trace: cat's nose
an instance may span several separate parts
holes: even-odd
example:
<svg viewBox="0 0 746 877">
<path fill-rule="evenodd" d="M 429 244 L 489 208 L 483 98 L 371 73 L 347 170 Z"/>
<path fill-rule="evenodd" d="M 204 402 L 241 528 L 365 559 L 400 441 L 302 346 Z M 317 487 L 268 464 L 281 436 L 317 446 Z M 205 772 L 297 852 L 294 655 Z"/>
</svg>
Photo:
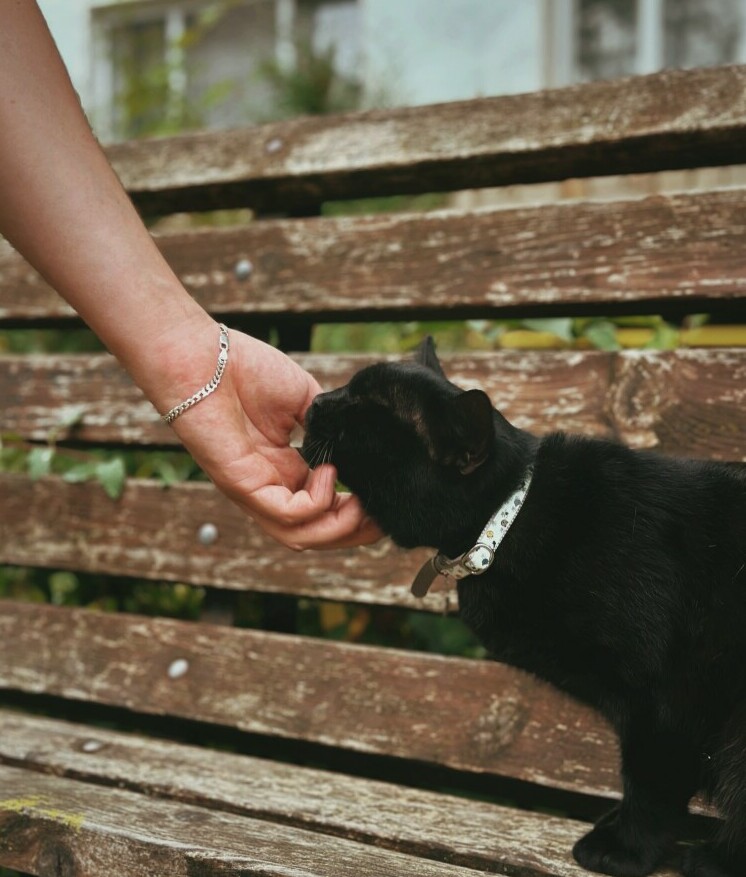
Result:
<svg viewBox="0 0 746 877">
<path fill-rule="evenodd" d="M 340 388 L 334 390 L 319 394 L 313 401 L 306 414 L 305 423 L 307 430 L 325 424 L 346 398 L 345 388 Z"/>
<path fill-rule="evenodd" d="M 328 433 L 333 430 L 333 420 L 334 412 L 338 407 L 339 395 L 337 390 L 326 393 L 319 394 L 313 401 L 306 413 L 304 425 L 307 435 L 312 435 L 316 437 L 332 437 Z"/>
</svg>

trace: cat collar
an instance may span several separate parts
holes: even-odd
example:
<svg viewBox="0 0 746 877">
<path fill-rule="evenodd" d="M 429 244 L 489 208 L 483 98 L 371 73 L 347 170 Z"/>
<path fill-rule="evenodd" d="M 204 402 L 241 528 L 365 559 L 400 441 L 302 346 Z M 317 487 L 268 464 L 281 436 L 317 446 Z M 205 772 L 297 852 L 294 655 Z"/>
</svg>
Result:
<svg viewBox="0 0 746 877">
<path fill-rule="evenodd" d="M 411 587 L 411 593 L 417 597 L 424 597 L 435 579 L 441 574 L 457 580 L 473 575 L 481 575 L 491 566 L 497 550 L 523 506 L 531 484 L 533 470 L 530 466 L 525 473 L 519 485 L 490 518 L 473 547 L 452 560 L 440 553 L 430 558 L 418 572 Z"/>
</svg>

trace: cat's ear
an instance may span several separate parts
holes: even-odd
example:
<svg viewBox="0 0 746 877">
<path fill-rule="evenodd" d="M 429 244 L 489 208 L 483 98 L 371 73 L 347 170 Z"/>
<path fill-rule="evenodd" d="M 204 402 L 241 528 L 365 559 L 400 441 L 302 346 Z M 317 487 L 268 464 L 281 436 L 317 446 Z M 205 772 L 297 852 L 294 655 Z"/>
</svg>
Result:
<svg viewBox="0 0 746 877">
<path fill-rule="evenodd" d="M 455 463 L 462 475 L 469 474 L 481 466 L 487 458 L 493 443 L 495 434 L 492 403 L 486 393 L 478 389 L 474 389 L 462 392 L 452 400 L 453 425 L 456 433 L 456 447 Z"/>
<path fill-rule="evenodd" d="M 440 376 L 444 378 L 446 377 L 437 356 L 434 339 L 428 334 L 418 346 L 415 351 L 415 362 L 428 368 Z"/>
</svg>

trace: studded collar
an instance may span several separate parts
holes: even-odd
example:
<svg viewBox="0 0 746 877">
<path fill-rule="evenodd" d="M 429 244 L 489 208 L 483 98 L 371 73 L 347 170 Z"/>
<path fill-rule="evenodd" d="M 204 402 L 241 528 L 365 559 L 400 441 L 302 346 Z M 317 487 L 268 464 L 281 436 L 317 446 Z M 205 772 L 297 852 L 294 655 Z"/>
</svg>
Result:
<svg viewBox="0 0 746 877">
<path fill-rule="evenodd" d="M 435 579 L 441 574 L 457 580 L 472 575 L 479 575 L 487 571 L 493 562 L 497 550 L 524 505 L 533 477 L 533 468 L 529 467 L 524 474 L 518 486 L 492 515 L 473 546 L 458 557 L 451 559 L 440 553 L 429 559 L 419 571 L 411 587 L 412 594 L 417 597 L 424 597 Z"/>
</svg>

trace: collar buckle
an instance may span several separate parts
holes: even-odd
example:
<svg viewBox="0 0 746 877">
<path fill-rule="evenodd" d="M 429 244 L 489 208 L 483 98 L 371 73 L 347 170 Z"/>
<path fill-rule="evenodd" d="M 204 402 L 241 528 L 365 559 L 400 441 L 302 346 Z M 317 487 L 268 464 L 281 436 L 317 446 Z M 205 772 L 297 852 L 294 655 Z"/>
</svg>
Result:
<svg viewBox="0 0 746 877">
<path fill-rule="evenodd" d="M 490 567 L 494 559 L 495 552 L 491 547 L 483 543 L 477 543 L 463 555 L 460 562 L 468 570 L 471 575 L 481 575 Z"/>
<path fill-rule="evenodd" d="M 480 535 L 476 544 L 457 558 L 451 559 L 440 553 L 428 560 L 419 571 L 412 586 L 411 591 L 414 596 L 421 598 L 426 595 L 433 581 L 440 575 L 459 580 L 471 575 L 480 575 L 486 572 L 492 564 L 497 550 L 524 504 L 529 490 L 533 474 L 533 466 L 528 467 L 519 485 L 490 519 Z"/>
</svg>

